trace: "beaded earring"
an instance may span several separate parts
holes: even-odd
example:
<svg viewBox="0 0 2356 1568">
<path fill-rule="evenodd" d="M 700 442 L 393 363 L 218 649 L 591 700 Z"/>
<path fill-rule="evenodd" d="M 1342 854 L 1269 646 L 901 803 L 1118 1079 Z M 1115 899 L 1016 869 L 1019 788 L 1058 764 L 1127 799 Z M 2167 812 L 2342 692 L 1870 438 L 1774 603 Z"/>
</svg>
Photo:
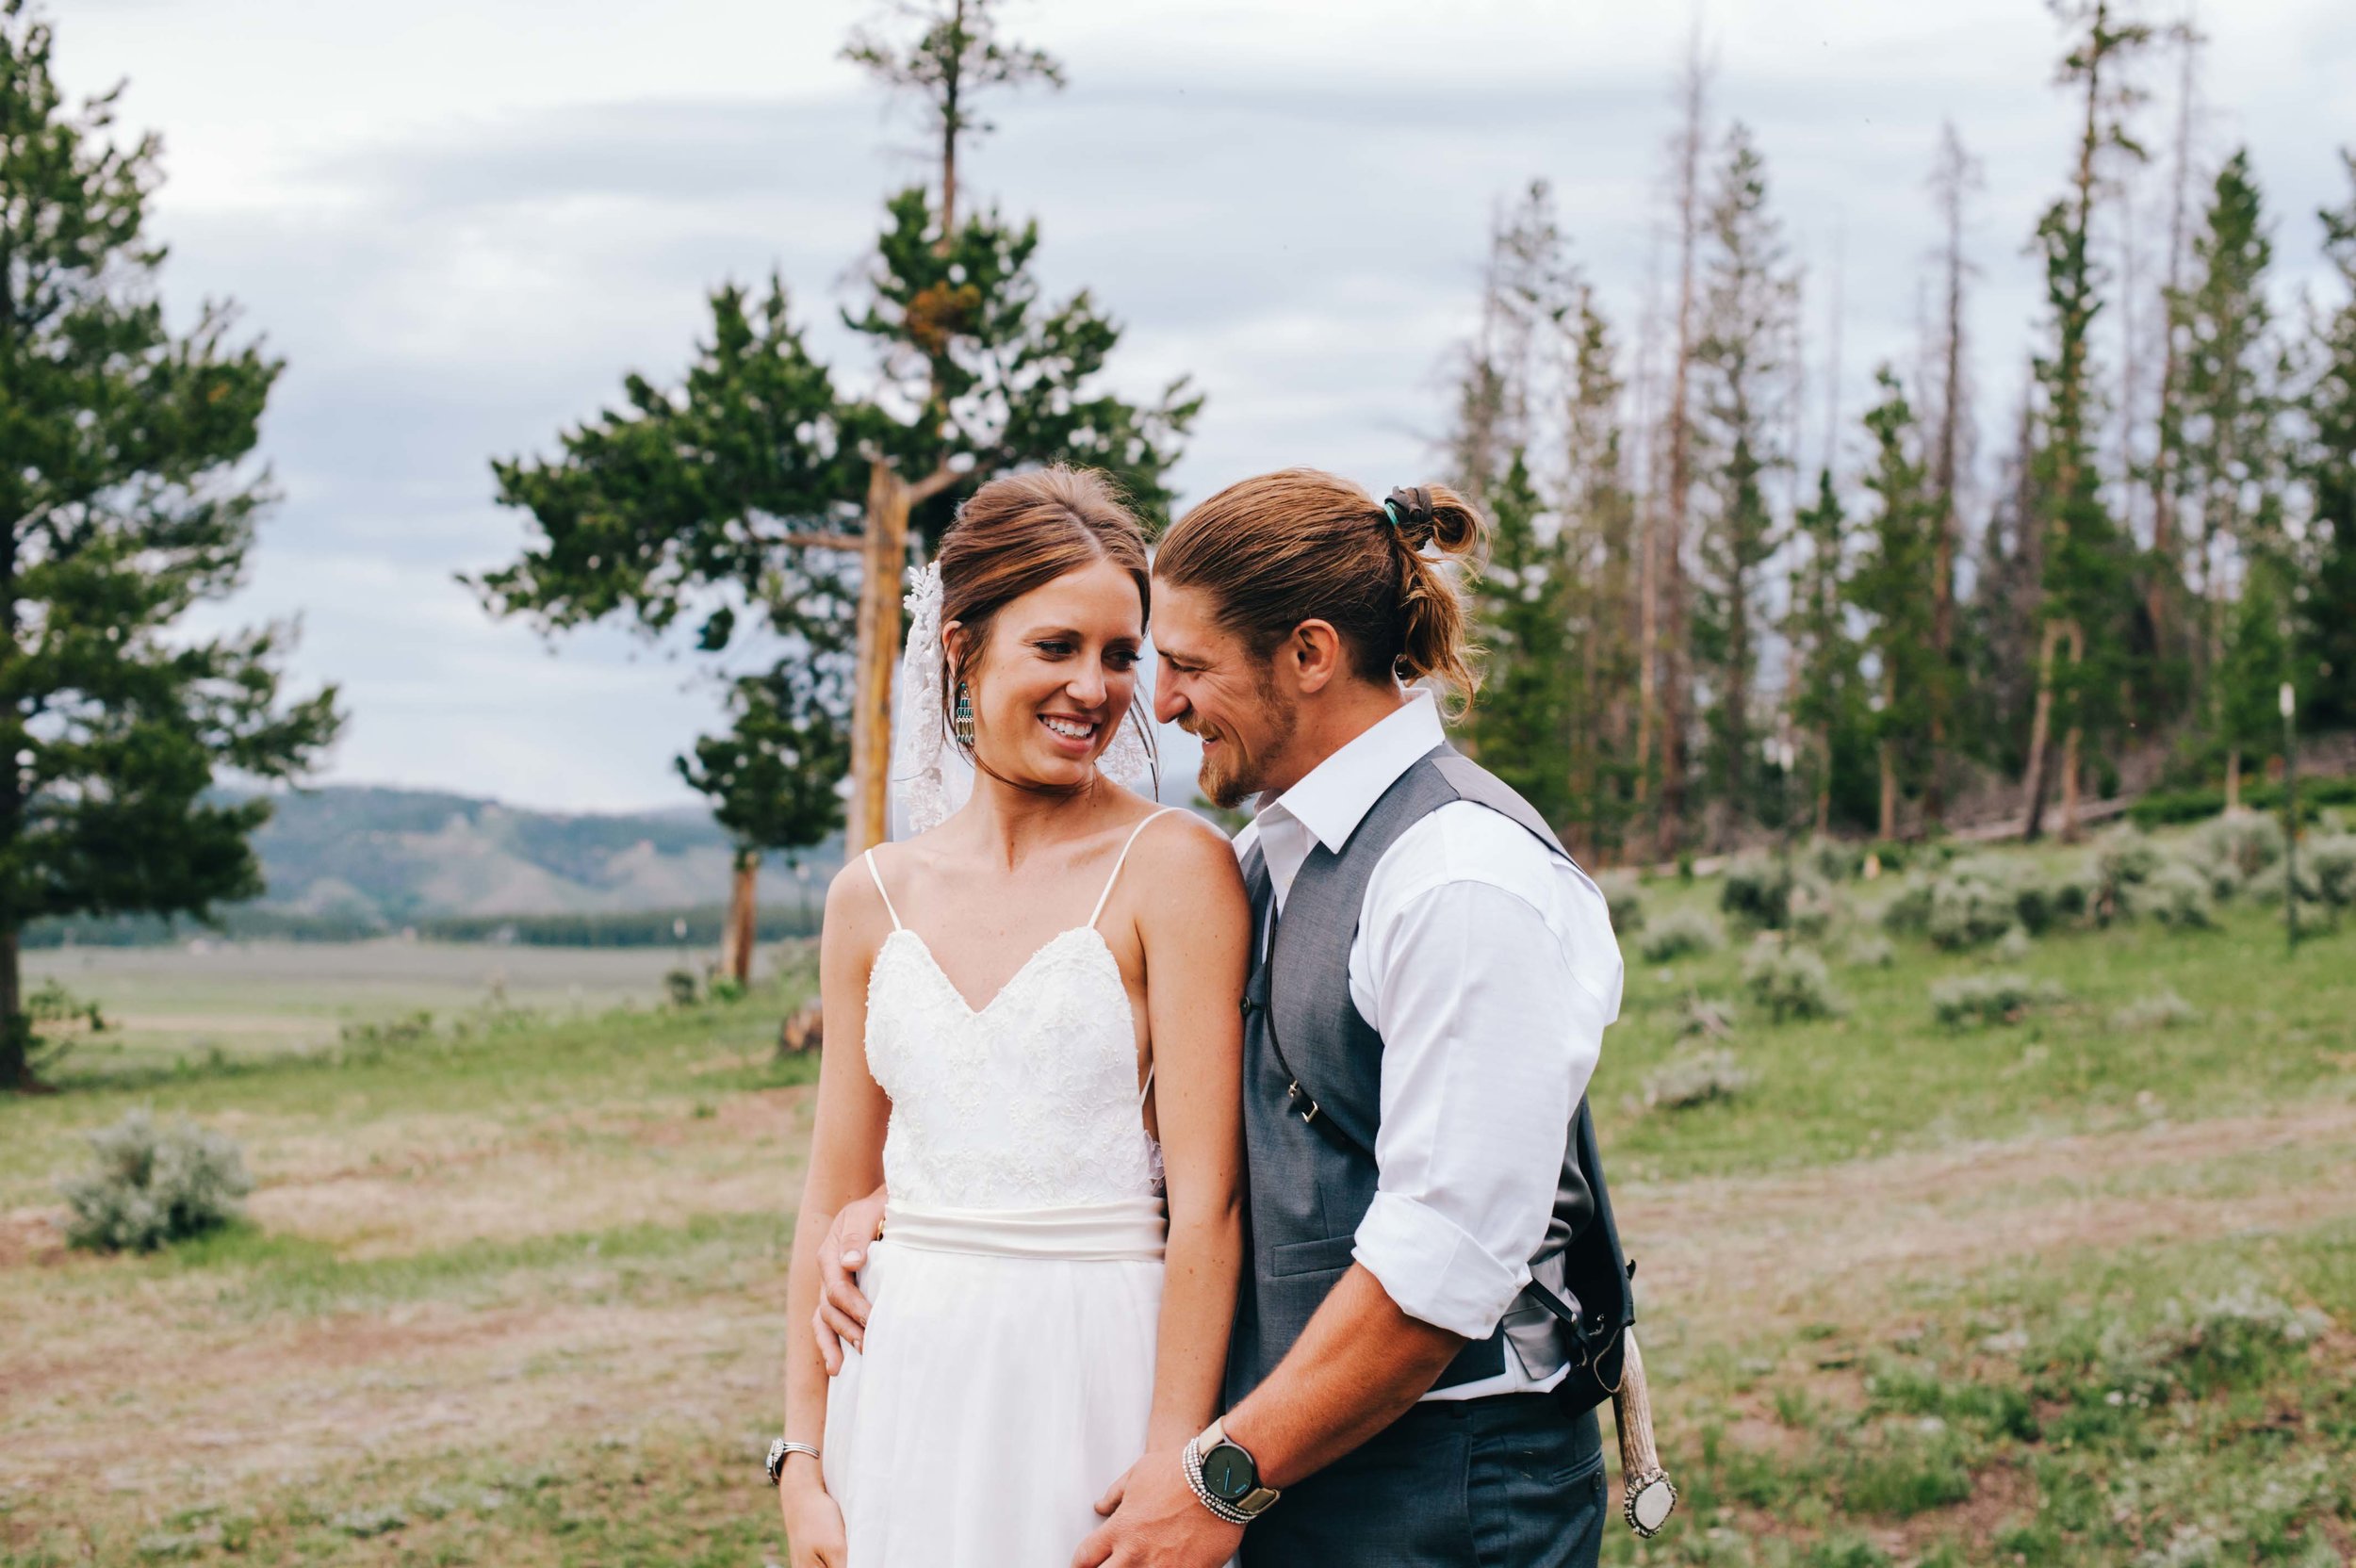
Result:
<svg viewBox="0 0 2356 1568">
<path fill-rule="evenodd" d="M 960 680 L 957 689 L 952 718 L 952 732 L 958 744 L 970 751 L 975 743 L 975 718 L 968 685 Z"/>
</svg>

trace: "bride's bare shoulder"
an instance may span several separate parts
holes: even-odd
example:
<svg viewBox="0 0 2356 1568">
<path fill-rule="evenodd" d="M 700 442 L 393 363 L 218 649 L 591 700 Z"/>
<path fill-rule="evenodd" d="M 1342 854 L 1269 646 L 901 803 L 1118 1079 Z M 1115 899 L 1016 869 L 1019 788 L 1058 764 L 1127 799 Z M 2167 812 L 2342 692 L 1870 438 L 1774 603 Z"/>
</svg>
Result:
<svg viewBox="0 0 2356 1568">
<path fill-rule="evenodd" d="M 1240 899 L 1242 883 L 1232 842 L 1217 825 L 1190 809 L 1169 810 L 1137 834 L 1131 859 L 1158 891 L 1192 887 L 1217 897 L 1231 889 Z"/>
</svg>

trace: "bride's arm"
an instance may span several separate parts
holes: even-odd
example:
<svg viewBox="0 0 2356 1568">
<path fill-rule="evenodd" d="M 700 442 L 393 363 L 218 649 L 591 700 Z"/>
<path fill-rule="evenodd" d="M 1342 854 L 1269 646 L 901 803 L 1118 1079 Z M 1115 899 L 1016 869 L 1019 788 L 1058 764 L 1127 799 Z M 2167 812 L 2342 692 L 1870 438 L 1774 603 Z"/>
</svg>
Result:
<svg viewBox="0 0 2356 1568">
<path fill-rule="evenodd" d="M 1248 960 L 1249 906 L 1231 846 L 1208 825 L 1187 820 L 1146 835 L 1132 888 L 1151 893 L 1135 901 L 1146 961 L 1147 1011 L 1154 1072 L 1153 1100 L 1165 1165 L 1169 1207 L 1165 1284 L 1158 1329 L 1156 1381 L 1149 1431 L 1148 1451 L 1174 1454 L 1209 1423 L 1217 1410 L 1242 1258 L 1241 1006 Z"/>
<path fill-rule="evenodd" d="M 878 1185 L 889 1102 L 867 1070 L 864 1050 L 867 977 L 889 922 L 866 867 L 854 860 L 834 879 L 827 895 L 822 932 L 820 972 L 824 1049 L 810 1155 L 796 1223 L 788 1279 L 784 1437 L 817 1447 L 824 1442 L 828 1381 L 816 1341 L 809 1331 L 820 1297 L 816 1254 L 839 1209 Z M 794 1538 L 799 1563 L 804 1535 L 830 1514 L 816 1462 L 795 1454 L 785 1463 L 780 1494 L 789 1525 L 803 1525 Z"/>
</svg>

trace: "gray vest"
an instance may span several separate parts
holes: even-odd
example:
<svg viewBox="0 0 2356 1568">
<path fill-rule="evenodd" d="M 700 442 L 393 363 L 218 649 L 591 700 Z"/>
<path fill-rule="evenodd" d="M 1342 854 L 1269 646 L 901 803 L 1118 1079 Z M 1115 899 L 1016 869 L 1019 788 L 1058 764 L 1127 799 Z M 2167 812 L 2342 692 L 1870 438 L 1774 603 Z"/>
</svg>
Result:
<svg viewBox="0 0 2356 1568">
<path fill-rule="evenodd" d="M 1366 813 L 1338 855 L 1316 845 L 1292 883 L 1271 941 L 1262 944 L 1273 904 L 1271 880 L 1256 845 L 1243 863 L 1254 915 L 1253 960 L 1245 999 L 1244 1121 L 1248 1154 L 1247 1225 L 1252 1265 L 1241 1285 L 1224 1392 L 1230 1408 L 1274 1369 L 1352 1260 L 1354 1234 L 1376 1192 L 1378 1173 L 1372 1152 L 1379 1121 L 1383 1039 L 1357 1013 L 1349 989 L 1349 958 L 1368 881 L 1383 854 L 1413 825 L 1441 806 L 1465 799 L 1498 811 L 1530 831 L 1553 853 L 1568 856 L 1536 810 L 1493 776 L 1443 744 L 1408 768 Z M 1580 1232 L 1599 1228 L 1610 1251 L 1595 1264 L 1597 1329 L 1613 1333 L 1624 1324 L 1625 1274 L 1597 1169 L 1592 1188 L 1579 1168 L 1594 1157 L 1592 1124 L 1582 1101 L 1558 1192 L 1554 1220 L 1533 1266 L 1533 1278 L 1581 1311 L 1564 1273 L 1565 1250 Z M 1443 1388 L 1497 1375 L 1513 1353 L 1532 1377 L 1544 1377 L 1579 1350 L 1548 1308 L 1526 1292 L 1489 1340 L 1468 1344 L 1433 1386 Z"/>
</svg>

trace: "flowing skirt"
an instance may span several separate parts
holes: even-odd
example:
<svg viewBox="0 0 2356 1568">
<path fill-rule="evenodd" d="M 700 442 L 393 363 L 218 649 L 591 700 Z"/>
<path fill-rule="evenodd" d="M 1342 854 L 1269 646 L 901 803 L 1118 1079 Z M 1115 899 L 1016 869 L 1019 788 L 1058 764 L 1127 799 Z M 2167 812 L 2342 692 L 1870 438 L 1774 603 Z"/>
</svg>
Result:
<svg viewBox="0 0 2356 1568">
<path fill-rule="evenodd" d="M 1152 1402 L 1163 1274 L 1161 1205 L 1155 1199 L 1062 1209 L 1018 1211 L 916 1210 L 894 1205 L 859 1277 L 873 1308 L 862 1352 L 846 1350 L 844 1368 L 831 1384 L 823 1460 L 826 1485 L 844 1513 L 851 1568 L 1061 1568 L 1101 1521 L 1093 1506 L 1143 1451 Z"/>
</svg>

